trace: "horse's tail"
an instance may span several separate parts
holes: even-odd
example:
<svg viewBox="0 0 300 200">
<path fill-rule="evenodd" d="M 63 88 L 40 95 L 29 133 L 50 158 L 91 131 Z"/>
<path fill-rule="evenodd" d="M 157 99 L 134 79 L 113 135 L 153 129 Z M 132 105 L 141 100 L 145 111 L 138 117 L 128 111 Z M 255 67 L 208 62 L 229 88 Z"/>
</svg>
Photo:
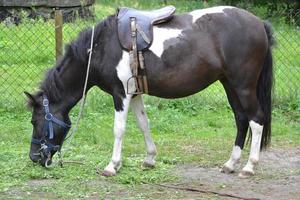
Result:
<svg viewBox="0 0 300 200">
<path fill-rule="evenodd" d="M 267 22 L 264 22 L 264 25 L 266 33 L 268 40 L 268 47 L 267 52 L 261 73 L 258 81 L 257 88 L 257 95 L 261 108 L 264 113 L 264 120 L 262 138 L 261 145 L 261 149 L 266 148 L 269 144 L 271 140 L 271 123 L 272 101 L 272 97 L 273 75 L 273 63 L 272 52 L 271 48 L 275 41 L 273 34 L 272 26 Z"/>
</svg>

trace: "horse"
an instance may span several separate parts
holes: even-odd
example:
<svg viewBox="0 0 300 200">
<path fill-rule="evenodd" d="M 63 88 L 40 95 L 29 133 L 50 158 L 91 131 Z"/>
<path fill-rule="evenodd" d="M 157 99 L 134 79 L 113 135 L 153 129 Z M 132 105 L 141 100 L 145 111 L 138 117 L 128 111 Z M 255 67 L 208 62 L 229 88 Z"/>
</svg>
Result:
<svg viewBox="0 0 300 200">
<path fill-rule="evenodd" d="M 254 175 L 255 166 L 259 163 L 259 152 L 269 146 L 271 137 L 271 110 L 273 73 L 272 46 L 274 42 L 272 26 L 249 12 L 240 8 L 225 6 L 218 6 L 174 15 L 172 19 L 162 24 L 153 25 L 153 40 L 149 48 L 145 49 L 143 53 L 148 85 L 148 95 L 170 99 L 186 97 L 197 93 L 216 81 L 220 81 L 223 86 L 234 115 L 237 131 L 235 142 L 229 159 L 219 170 L 224 173 L 234 173 L 244 147 L 248 129 L 250 129 L 250 153 L 248 161 L 239 173 L 239 177 L 248 177 Z M 149 129 L 148 120 L 143 101 L 143 94 L 132 94 L 128 91 L 135 91 L 136 85 L 128 81 L 132 76 L 132 71 L 130 67 L 130 53 L 121 46 L 117 32 L 118 21 L 116 12 L 98 23 L 94 29 L 88 28 L 80 33 L 78 37 L 66 46 L 64 56 L 58 61 L 54 67 L 47 71 L 38 91 L 33 94 L 25 92 L 28 99 L 28 104 L 32 110 L 32 119 L 33 131 L 29 155 L 31 160 L 45 166 L 51 164 L 53 156 L 61 147 L 71 124 L 69 116 L 70 111 L 82 97 L 86 75 L 89 74 L 86 91 L 95 86 L 111 95 L 114 103 L 114 142 L 111 160 L 103 171 L 102 176 L 114 176 L 121 167 L 121 156 L 122 140 L 125 130 L 128 111 L 131 106 L 136 117 L 137 123 L 144 137 L 147 154 L 143 162 L 144 167 L 155 167 L 155 158 L 157 151 Z M 90 62 L 90 69 L 87 73 L 90 43 L 92 43 L 92 56 Z M 90 38 L 94 32 L 93 42 Z"/>
</svg>

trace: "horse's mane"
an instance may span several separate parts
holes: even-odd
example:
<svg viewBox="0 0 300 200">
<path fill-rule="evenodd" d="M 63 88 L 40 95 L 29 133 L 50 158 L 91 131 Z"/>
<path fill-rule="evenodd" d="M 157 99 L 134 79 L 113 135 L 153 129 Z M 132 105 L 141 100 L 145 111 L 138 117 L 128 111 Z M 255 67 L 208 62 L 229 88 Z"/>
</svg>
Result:
<svg viewBox="0 0 300 200">
<path fill-rule="evenodd" d="M 65 53 L 63 57 L 59 60 L 55 66 L 47 71 L 44 79 L 40 86 L 40 90 L 35 95 L 36 98 L 44 94 L 48 97 L 51 102 L 57 102 L 61 100 L 62 96 L 61 97 L 63 86 L 59 74 L 63 67 L 71 67 L 73 66 L 64 65 L 67 59 L 76 59 L 76 61 L 80 63 L 82 67 L 86 68 L 88 60 L 88 51 L 90 47 L 91 40 L 92 28 L 87 28 L 81 32 L 77 38 L 65 46 Z M 106 28 L 111 28 L 113 24 L 113 20 L 115 20 L 115 15 L 112 15 L 100 22 L 95 26 L 94 41 L 99 41 L 102 30 Z M 32 105 L 29 101 L 29 105 L 32 106 Z"/>
</svg>

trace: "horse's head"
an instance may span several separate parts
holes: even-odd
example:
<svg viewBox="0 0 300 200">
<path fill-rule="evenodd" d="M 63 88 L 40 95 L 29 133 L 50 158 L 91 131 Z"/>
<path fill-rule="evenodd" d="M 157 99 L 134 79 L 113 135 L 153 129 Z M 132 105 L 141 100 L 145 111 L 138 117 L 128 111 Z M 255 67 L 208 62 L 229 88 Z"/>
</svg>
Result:
<svg viewBox="0 0 300 200">
<path fill-rule="evenodd" d="M 26 92 L 25 93 L 29 100 L 29 106 L 33 108 L 32 119 L 33 130 L 31 143 L 29 157 L 34 162 L 38 162 L 47 168 L 52 162 L 52 157 L 61 147 L 68 131 L 71 127 L 70 122 L 68 115 L 61 110 L 59 105 L 54 103 L 50 105 L 49 101 L 46 95 L 42 93 L 38 93 L 37 95 L 32 95 Z"/>
</svg>

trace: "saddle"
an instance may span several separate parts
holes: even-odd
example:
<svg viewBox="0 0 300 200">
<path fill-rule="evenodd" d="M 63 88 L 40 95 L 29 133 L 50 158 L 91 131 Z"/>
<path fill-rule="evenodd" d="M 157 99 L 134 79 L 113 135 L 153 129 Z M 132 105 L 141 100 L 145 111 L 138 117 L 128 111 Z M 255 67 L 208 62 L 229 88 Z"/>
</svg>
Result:
<svg viewBox="0 0 300 200">
<path fill-rule="evenodd" d="M 142 51 L 147 50 L 150 46 L 153 40 L 153 25 L 161 24 L 171 20 L 176 9 L 174 6 L 167 6 L 160 9 L 149 11 L 145 11 L 124 7 L 119 8 L 117 16 L 118 31 L 118 35 L 119 41 L 122 47 L 126 50 L 130 52 L 130 64 L 133 76 L 128 80 L 127 85 L 127 93 L 133 94 L 137 94 L 148 93 L 148 86 L 145 68 L 144 64 L 144 60 Z M 134 79 L 136 87 L 136 91 L 132 92 L 128 92 L 128 82 L 132 79 Z"/>
<path fill-rule="evenodd" d="M 137 50 L 140 51 L 149 48 L 150 45 L 153 39 L 153 25 L 160 24 L 166 22 L 172 18 L 174 13 L 176 9 L 174 6 L 167 6 L 158 10 L 148 11 L 143 11 L 125 7 L 119 8 L 118 15 L 118 34 L 120 42 L 123 48 L 127 50 L 132 50 L 132 37 L 131 32 L 132 34 L 131 25 L 132 21 L 135 20 L 137 32 L 138 33 L 136 37 L 137 41 Z"/>
</svg>

